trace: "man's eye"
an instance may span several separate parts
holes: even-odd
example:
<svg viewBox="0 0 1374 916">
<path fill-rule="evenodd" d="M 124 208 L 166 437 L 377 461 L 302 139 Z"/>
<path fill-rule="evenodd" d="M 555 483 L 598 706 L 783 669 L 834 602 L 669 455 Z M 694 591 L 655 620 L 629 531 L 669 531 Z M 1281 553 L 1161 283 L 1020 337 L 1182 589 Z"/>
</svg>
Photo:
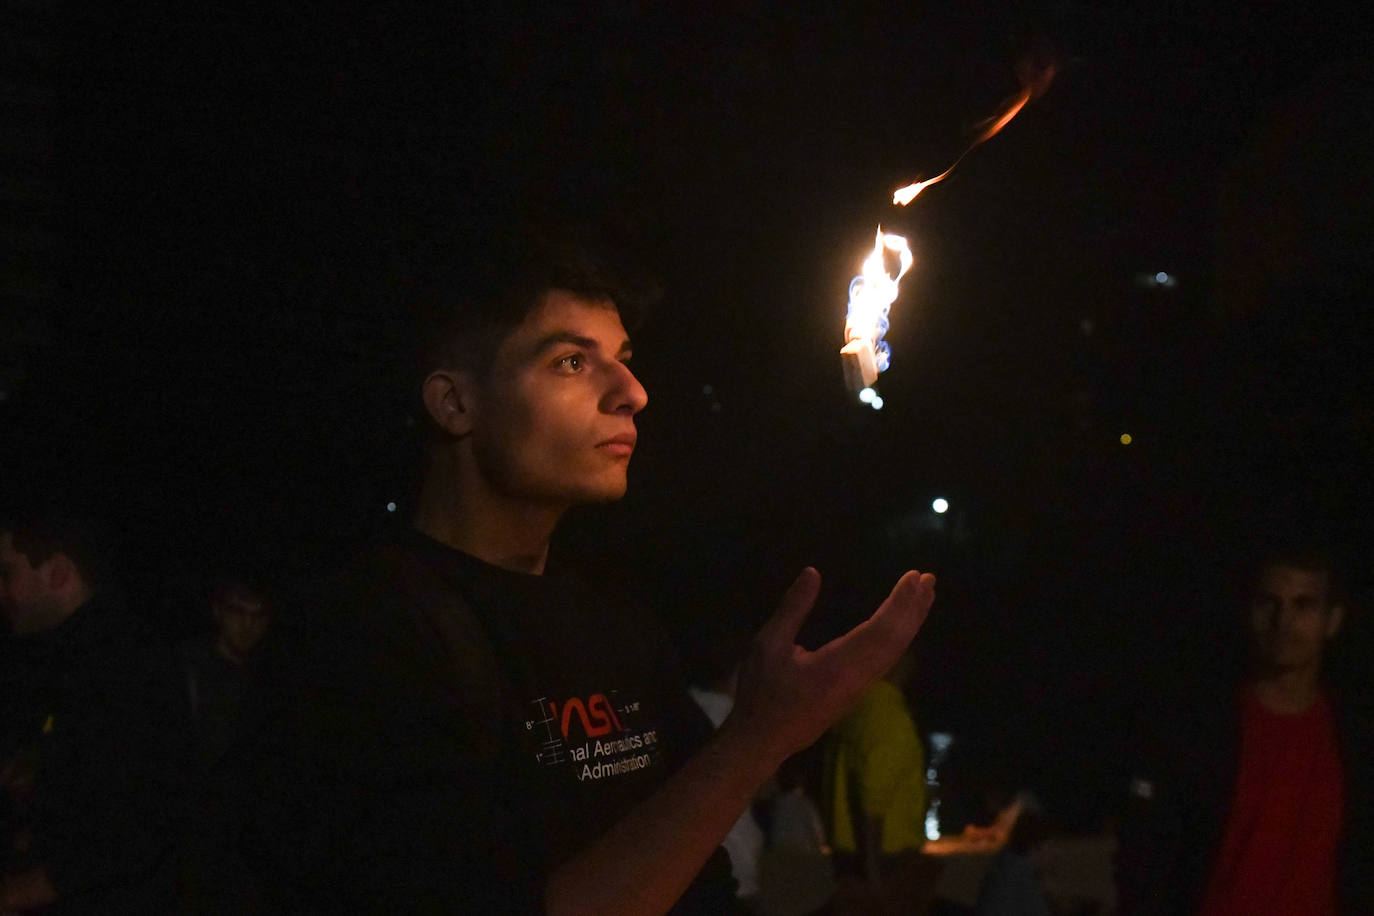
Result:
<svg viewBox="0 0 1374 916">
<path fill-rule="evenodd" d="M 559 359 L 557 363 L 557 367 L 562 370 L 573 372 L 581 371 L 584 367 L 584 358 L 579 354 L 572 354 Z"/>
</svg>

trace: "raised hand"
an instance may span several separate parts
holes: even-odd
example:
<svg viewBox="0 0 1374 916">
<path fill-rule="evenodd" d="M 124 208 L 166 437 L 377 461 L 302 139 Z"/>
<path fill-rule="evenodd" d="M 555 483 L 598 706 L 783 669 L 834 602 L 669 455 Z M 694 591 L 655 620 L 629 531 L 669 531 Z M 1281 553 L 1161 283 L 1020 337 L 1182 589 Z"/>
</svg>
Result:
<svg viewBox="0 0 1374 916">
<path fill-rule="evenodd" d="M 817 598 L 821 581 L 817 570 L 807 567 L 790 586 L 778 608 L 756 636 L 742 665 L 735 706 L 724 727 L 743 732 L 780 760 L 810 745 L 857 700 L 858 696 L 870 683 L 890 670 L 924 623 L 934 598 L 935 576 L 912 571 L 905 573 L 879 608 L 864 622 L 813 652 L 796 645 L 796 636 Z"/>
</svg>

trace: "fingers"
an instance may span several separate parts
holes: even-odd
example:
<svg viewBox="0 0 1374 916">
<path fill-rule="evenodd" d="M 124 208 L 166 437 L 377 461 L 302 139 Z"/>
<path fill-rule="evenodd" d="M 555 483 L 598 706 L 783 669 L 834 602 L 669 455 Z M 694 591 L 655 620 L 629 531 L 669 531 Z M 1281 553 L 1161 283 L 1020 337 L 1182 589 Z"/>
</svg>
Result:
<svg viewBox="0 0 1374 916">
<path fill-rule="evenodd" d="M 897 640 L 904 647 L 912 639 L 922 626 L 934 601 L 935 578 L 932 574 L 909 571 L 898 580 L 888 597 L 879 607 L 867 623 L 872 625 L 872 635 L 879 640 Z"/>
<path fill-rule="evenodd" d="M 910 635 L 914 636 L 924 622 L 934 601 L 936 580 L 934 574 L 909 571 L 900 578 L 887 598 L 874 614 L 874 619 L 891 620 L 896 627 L 903 630 L 910 628 Z"/>
<path fill-rule="evenodd" d="M 794 644 L 796 636 L 814 604 L 819 593 L 820 575 L 813 567 L 805 567 L 787 590 L 773 616 L 764 624 L 759 633 L 759 640 L 767 647 L 788 646 Z"/>
<path fill-rule="evenodd" d="M 924 623 L 934 599 L 935 576 L 910 570 L 900 578 L 887 598 L 871 616 L 844 636 L 827 645 L 826 649 L 845 654 L 847 665 L 873 666 L 881 673 L 906 647 Z"/>
</svg>

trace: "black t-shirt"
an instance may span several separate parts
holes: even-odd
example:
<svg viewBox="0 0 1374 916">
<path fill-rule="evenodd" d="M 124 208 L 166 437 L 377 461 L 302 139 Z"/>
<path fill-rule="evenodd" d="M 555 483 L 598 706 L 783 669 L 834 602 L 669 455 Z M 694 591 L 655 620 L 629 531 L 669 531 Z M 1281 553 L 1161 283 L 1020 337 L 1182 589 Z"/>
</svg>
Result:
<svg viewBox="0 0 1374 916">
<path fill-rule="evenodd" d="M 491 566 L 418 535 L 377 550 L 356 572 L 333 585 L 315 611 L 282 630 L 262 684 L 269 694 L 257 737 L 258 811 L 251 836 L 288 908 L 331 907 L 399 912 L 540 912 L 545 878 L 651 793 L 707 739 L 711 725 L 687 697 L 669 646 L 652 620 L 566 576 L 526 576 Z M 730 913 L 734 888 L 727 857 L 718 849 L 675 912 Z"/>
<path fill-rule="evenodd" d="M 170 654 L 150 641 L 137 619 L 116 604 L 91 601 L 53 629 L 31 637 L 0 640 L 0 862 L 0 871 L 46 870 L 58 893 L 58 901 L 44 913 L 142 913 L 171 911 L 175 897 L 175 832 L 183 815 L 186 721 L 178 706 Z"/>
</svg>

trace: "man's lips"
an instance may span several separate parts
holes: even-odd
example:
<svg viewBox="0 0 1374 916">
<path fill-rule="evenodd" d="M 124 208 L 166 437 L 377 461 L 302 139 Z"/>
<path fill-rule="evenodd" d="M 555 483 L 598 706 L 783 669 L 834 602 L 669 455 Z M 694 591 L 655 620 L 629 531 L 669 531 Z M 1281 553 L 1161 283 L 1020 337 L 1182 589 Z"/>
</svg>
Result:
<svg viewBox="0 0 1374 916">
<path fill-rule="evenodd" d="M 630 433 L 614 437 L 600 442 L 597 447 L 605 450 L 613 455 L 627 457 L 633 453 L 637 439 L 636 434 Z"/>
</svg>

